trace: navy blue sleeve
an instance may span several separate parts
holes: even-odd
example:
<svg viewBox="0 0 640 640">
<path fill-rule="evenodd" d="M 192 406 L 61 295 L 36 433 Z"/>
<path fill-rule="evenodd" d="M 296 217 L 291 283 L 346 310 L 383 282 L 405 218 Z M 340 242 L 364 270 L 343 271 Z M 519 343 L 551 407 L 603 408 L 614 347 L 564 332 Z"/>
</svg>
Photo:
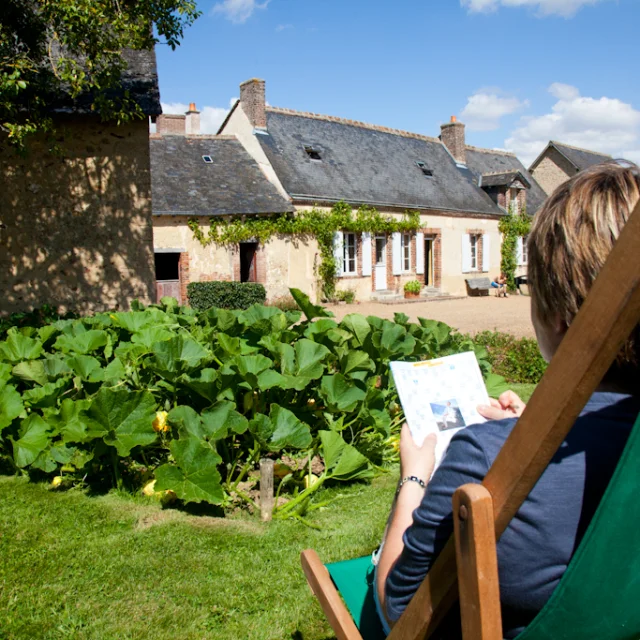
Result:
<svg viewBox="0 0 640 640">
<path fill-rule="evenodd" d="M 452 440 L 442 462 L 429 482 L 423 499 L 419 507 L 413 512 L 413 523 L 404 534 L 404 549 L 388 576 L 385 589 L 387 617 L 393 622 L 398 619 L 419 587 L 437 556 L 453 532 L 452 507 L 452 496 L 456 489 L 465 483 L 480 483 L 486 474 L 490 465 L 485 452 L 479 441 L 478 433 L 487 423 L 463 429 L 457 433 Z"/>
</svg>

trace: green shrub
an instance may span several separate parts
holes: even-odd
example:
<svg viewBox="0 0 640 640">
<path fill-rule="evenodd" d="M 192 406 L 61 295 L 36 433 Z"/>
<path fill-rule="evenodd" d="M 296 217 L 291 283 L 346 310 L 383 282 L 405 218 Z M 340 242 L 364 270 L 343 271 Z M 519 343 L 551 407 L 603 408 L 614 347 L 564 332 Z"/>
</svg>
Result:
<svg viewBox="0 0 640 640">
<path fill-rule="evenodd" d="M 412 280 L 405 283 L 404 287 L 404 291 L 408 293 L 412 293 L 417 294 L 421 292 L 422 285 L 418 280 Z"/>
<path fill-rule="evenodd" d="M 211 308 L 234 309 L 246 309 L 255 304 L 264 304 L 266 297 L 266 292 L 262 284 L 254 283 L 248 283 L 219 281 L 217 282 L 200 282 L 190 283 L 187 288 L 189 303 L 194 309 L 201 311 Z"/>
<path fill-rule="evenodd" d="M 77 318 L 76 314 L 72 312 L 62 313 L 55 307 L 51 305 L 46 304 L 41 307 L 29 312 L 18 312 L 0 319 L 0 340 L 5 339 L 8 331 L 11 327 L 21 328 L 28 327 L 39 328 L 59 320 L 64 319 Z"/>
<path fill-rule="evenodd" d="M 351 304 L 355 302 L 356 295 L 355 290 L 351 289 L 344 290 L 336 291 L 335 298 L 339 301 L 343 301 L 347 303 L 347 304 Z"/>
<path fill-rule="evenodd" d="M 477 334 L 474 338 L 475 343 L 486 348 L 488 352 L 488 359 L 495 373 L 504 377 L 510 382 L 519 383 L 530 383 L 537 384 L 546 370 L 547 365 L 540 352 L 536 340 L 529 338 L 517 338 L 509 334 L 497 332 L 485 331 Z"/>
</svg>

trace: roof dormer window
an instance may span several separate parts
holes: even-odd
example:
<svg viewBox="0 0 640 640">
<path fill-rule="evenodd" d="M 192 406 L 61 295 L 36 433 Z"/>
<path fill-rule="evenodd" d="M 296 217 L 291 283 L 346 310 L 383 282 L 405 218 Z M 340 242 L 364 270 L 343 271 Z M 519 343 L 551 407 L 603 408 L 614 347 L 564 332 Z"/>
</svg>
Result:
<svg viewBox="0 0 640 640">
<path fill-rule="evenodd" d="M 308 157 L 313 161 L 322 162 L 322 159 L 319 148 L 309 145 L 304 145 L 304 149 Z"/>
<path fill-rule="evenodd" d="M 213 160 L 211 156 L 207 155 L 203 155 L 202 158 L 204 162 L 208 164 L 213 163 Z"/>
<path fill-rule="evenodd" d="M 425 176 L 433 176 L 433 170 L 427 167 L 427 166 L 424 162 L 420 161 L 416 161 L 416 164 L 420 169 Z"/>
</svg>

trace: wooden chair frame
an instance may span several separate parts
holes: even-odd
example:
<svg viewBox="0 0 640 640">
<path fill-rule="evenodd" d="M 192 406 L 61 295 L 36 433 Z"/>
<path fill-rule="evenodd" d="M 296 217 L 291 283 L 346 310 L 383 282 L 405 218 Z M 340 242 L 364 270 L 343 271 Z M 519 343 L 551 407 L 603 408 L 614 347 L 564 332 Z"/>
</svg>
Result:
<svg viewBox="0 0 640 640">
<path fill-rule="evenodd" d="M 416 640 L 429 638 L 451 606 L 460 597 L 463 640 L 501 640 L 502 633 L 497 566 L 496 543 L 546 468 L 585 405 L 613 362 L 622 345 L 640 321 L 640 202 L 638 202 L 592 288 L 526 408 L 490 469 L 481 485 L 465 485 L 456 491 L 453 498 L 454 533 L 441 552 L 402 616 L 392 629 L 389 640 Z M 363 640 L 323 564 L 313 549 L 302 552 L 301 562 L 309 583 L 339 640 Z"/>
</svg>

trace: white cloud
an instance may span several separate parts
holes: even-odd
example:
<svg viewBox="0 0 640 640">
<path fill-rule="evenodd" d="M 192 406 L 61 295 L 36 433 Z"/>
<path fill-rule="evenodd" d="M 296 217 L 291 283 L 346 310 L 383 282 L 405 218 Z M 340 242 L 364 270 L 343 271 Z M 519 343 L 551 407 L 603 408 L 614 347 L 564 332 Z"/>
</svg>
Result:
<svg viewBox="0 0 640 640">
<path fill-rule="evenodd" d="M 535 9 L 538 16 L 542 16 L 557 15 L 565 17 L 571 17 L 584 6 L 596 4 L 605 0 L 460 0 L 462 6 L 467 8 L 471 13 L 487 13 L 496 11 L 500 6 L 511 7 L 526 7 Z"/>
<path fill-rule="evenodd" d="M 498 129 L 500 125 L 500 120 L 503 116 L 511 114 L 527 106 L 529 101 L 521 101 L 514 97 L 502 96 L 499 91 L 488 89 L 481 89 L 469 97 L 466 105 L 460 115 L 462 120 L 467 126 L 469 130 L 486 131 Z"/>
<path fill-rule="evenodd" d="M 526 165 L 530 164 L 544 148 L 551 139 L 571 145 L 629 159 L 640 159 L 640 111 L 633 108 L 633 106 L 618 99 L 605 97 L 597 98 L 581 96 L 577 88 L 555 82 L 549 88 L 549 92 L 558 99 L 549 113 L 539 116 L 522 118 L 520 124 L 505 141 L 505 146 L 516 153 Z"/>
<path fill-rule="evenodd" d="M 199 109 L 200 113 L 200 133 L 207 134 L 216 134 L 224 119 L 230 110 L 227 108 L 206 106 Z M 175 103 L 162 103 L 162 109 L 164 114 L 183 114 L 188 111 L 189 105 L 177 102 Z M 234 100 L 230 102 L 230 106 L 236 101 Z"/>
<path fill-rule="evenodd" d="M 262 3 L 257 0 L 224 0 L 216 5 L 215 4 L 210 14 L 221 14 L 230 21 L 235 24 L 242 24 L 250 18 L 256 9 L 265 9 L 271 0 L 264 0 Z"/>
<path fill-rule="evenodd" d="M 294 25 L 292 24 L 286 23 L 288 24 L 280 24 L 276 26 L 275 31 L 277 32 L 281 32 L 285 30 L 294 29 Z"/>
</svg>

